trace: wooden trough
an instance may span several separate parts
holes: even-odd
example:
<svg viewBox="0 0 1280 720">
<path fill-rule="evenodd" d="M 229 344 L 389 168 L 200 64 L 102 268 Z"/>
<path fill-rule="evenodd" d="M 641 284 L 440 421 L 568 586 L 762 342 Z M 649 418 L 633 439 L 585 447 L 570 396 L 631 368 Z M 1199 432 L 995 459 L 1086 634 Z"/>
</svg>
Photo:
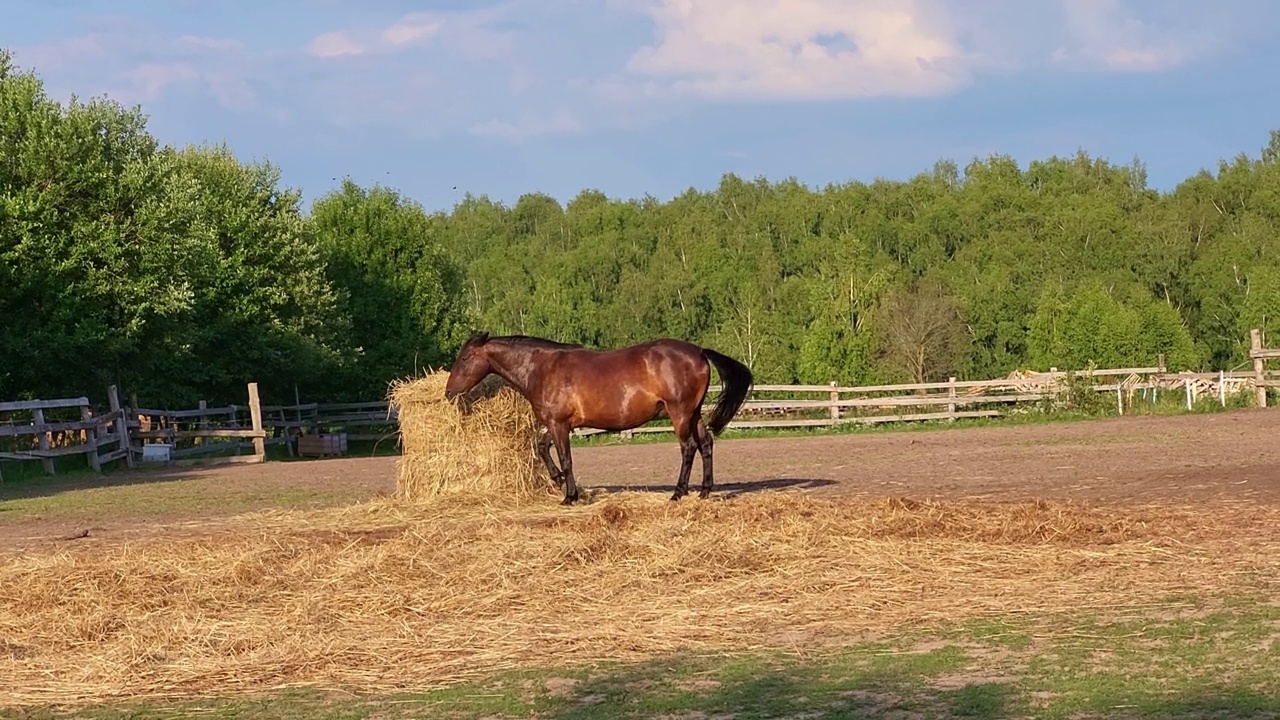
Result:
<svg viewBox="0 0 1280 720">
<path fill-rule="evenodd" d="M 347 433 L 333 433 L 331 434 L 302 434 L 297 437 L 297 454 L 301 457 L 319 457 L 336 456 L 345 454 L 348 448 Z"/>
</svg>

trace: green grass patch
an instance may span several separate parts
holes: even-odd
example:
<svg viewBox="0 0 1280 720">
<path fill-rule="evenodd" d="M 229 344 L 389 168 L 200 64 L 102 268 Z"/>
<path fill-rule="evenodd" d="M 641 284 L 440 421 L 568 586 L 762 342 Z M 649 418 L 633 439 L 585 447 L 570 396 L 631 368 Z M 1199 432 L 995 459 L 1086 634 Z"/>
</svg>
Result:
<svg viewBox="0 0 1280 720">
<path fill-rule="evenodd" d="M 316 487 L 295 486 L 247 481 L 231 482 L 224 476 L 203 476 L 175 471 L 134 473 L 126 482 L 114 482 L 110 476 L 78 475 L 0 484 L 0 525 L 37 520 L 74 522 L 84 524 L 149 520 L 169 516 L 222 516 L 265 509 L 296 509 L 325 507 L 360 500 L 366 493 L 356 486 L 347 491 L 333 484 Z"/>
<path fill-rule="evenodd" d="M 596 720 L 602 718 L 840 718 L 844 717 L 1043 718 L 1280 718 L 1280 677 L 1273 670 L 1280 658 L 1280 606 L 1261 597 L 1236 599 L 1178 617 L 1153 614 L 1112 619 L 1100 617 L 990 619 L 932 631 L 919 630 L 880 640 L 809 654 L 763 652 L 728 655 L 677 655 L 639 664 L 601 663 L 579 668 L 524 670 L 431 692 L 372 697 L 317 691 L 275 693 L 267 696 L 119 705 L 61 710 L 54 708 L 0 712 L 0 718 L 77 718 L 95 719 L 204 717 L 338 720 L 344 718 L 543 718 L 559 720 Z"/>
</svg>

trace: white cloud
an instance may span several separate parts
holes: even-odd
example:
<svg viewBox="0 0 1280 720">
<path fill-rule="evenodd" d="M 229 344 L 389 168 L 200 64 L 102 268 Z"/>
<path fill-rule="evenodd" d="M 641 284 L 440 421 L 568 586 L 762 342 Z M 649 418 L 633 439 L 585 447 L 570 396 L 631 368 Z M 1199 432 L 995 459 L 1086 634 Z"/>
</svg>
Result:
<svg viewBox="0 0 1280 720">
<path fill-rule="evenodd" d="M 316 57 L 329 58 L 360 54 L 364 52 L 364 48 L 341 31 L 335 31 L 322 34 L 313 39 L 307 46 L 308 53 Z"/>
<path fill-rule="evenodd" d="M 514 29 L 531 13 L 537 18 L 548 6 L 515 0 L 458 12 L 408 13 L 387 24 L 350 24 L 312 40 L 306 49 L 311 57 L 330 58 L 359 54 L 361 60 L 328 67 L 324 76 L 311 80 L 302 91 L 318 113 L 337 126 L 388 126 L 418 136 L 436 136 L 444 132 L 466 131 L 479 136 L 518 141 L 538 134 L 576 132 L 582 125 L 574 116 L 547 112 L 563 99 L 542 87 L 542 68 L 523 44 L 532 34 Z M 517 95 L 529 98 L 521 114 L 514 119 L 502 116 Z"/>
<path fill-rule="evenodd" d="M 574 115 L 566 111 L 561 111 L 547 116 L 526 116 L 514 122 L 491 120 L 471 126 L 468 131 L 473 135 L 498 138 L 513 142 L 519 142 L 538 136 L 572 134 L 582 132 L 585 128 L 581 121 Z"/>
<path fill-rule="evenodd" d="M 332 30 L 283 48 L 249 32 L 231 38 L 184 35 L 138 21 L 91 24 L 83 36 L 18 50 L 18 63 L 35 66 L 61 94 L 97 95 L 105 88 L 125 103 L 161 101 L 167 95 L 207 95 L 222 106 L 339 125 L 387 128 L 416 135 L 462 133 L 510 143 L 608 126 L 640 132 L 698 110 L 692 99 L 786 101 L 938 96 L 958 92 L 984 73 L 1025 74 L 1044 71 L 1155 72 L 1199 60 L 1249 31 L 1264 34 L 1249 14 L 1275 8 L 1263 0 L 1234 0 L 1230 13 L 1190 0 L 1052 0 L 604 0 L 481 0 L 461 12 L 417 12 L 371 23 L 352 10 L 333 20 Z"/>
<path fill-rule="evenodd" d="M 1061 0 L 1063 12 L 1067 21 L 1069 46 L 1056 49 L 1052 55 L 1054 62 L 1083 69 L 1101 69 L 1119 72 L 1150 72 L 1167 70 L 1181 65 L 1209 49 L 1217 40 L 1214 33 L 1194 31 L 1185 25 L 1188 18 L 1183 17 L 1183 28 L 1177 25 L 1161 27 L 1140 19 L 1135 12 L 1118 0 Z"/>
<path fill-rule="evenodd" d="M 355 26 L 325 33 L 314 38 L 306 48 L 311 56 L 325 58 L 406 51 L 429 44 L 423 41 L 438 40 L 462 57 L 472 60 L 488 60 L 509 57 L 512 46 L 512 33 L 493 27 L 505 18 L 501 5 L 456 13 L 410 13 L 383 27 Z"/>
<path fill-rule="evenodd" d="M 47 44 L 17 49 L 16 58 L 20 65 L 29 67 L 41 75 L 50 94 L 56 97 L 105 95 L 126 106 L 156 101 L 169 92 L 194 88 L 207 94 L 224 107 L 242 109 L 256 104 L 256 96 L 247 77 L 253 70 L 252 55 L 239 40 L 191 35 L 166 35 L 155 30 L 122 23 L 108 24 L 92 33 Z"/>
<path fill-rule="evenodd" d="M 177 44 L 188 48 L 210 50 L 224 52 L 234 52 L 243 50 L 245 46 L 240 42 L 233 39 L 204 37 L 200 36 L 185 35 L 178 38 Z"/>
<path fill-rule="evenodd" d="M 186 84 L 198 80 L 202 75 L 190 62 L 179 62 L 177 63 L 149 63 L 138 66 L 129 73 L 129 79 L 134 90 L 144 99 L 156 99 L 168 86 Z"/>
<path fill-rule="evenodd" d="M 1239 0 L 1250 5 L 1228 13 L 1191 0 L 1166 0 L 1160 4 L 1121 0 L 1057 0 L 1051 3 L 1014 0 L 760 0 L 608 0 L 615 12 L 642 13 L 653 19 L 655 39 L 631 55 L 624 71 L 596 83 L 605 98 L 620 102 L 692 96 L 714 99 L 811 100 L 939 96 L 964 88 L 980 73 L 1018 73 L 1051 66 L 1070 71 L 1159 72 L 1185 65 L 1222 48 L 1246 29 L 1247 19 L 1260 0 Z"/>
<path fill-rule="evenodd" d="M 234 71 L 220 71 L 214 70 L 205 72 L 203 76 L 209 91 L 219 102 L 222 106 L 230 108 L 243 108 L 253 105 L 257 98 L 246 78 Z"/>
<path fill-rule="evenodd" d="M 814 99 L 883 96 L 929 96 L 951 92 L 970 81 L 965 52 L 957 41 L 942 6 L 928 0 L 661 0 L 648 10 L 657 27 L 658 42 L 637 51 L 626 66 L 631 73 L 660 80 L 675 91 L 720 98 Z"/>
<path fill-rule="evenodd" d="M 107 37 L 101 33 L 93 33 L 44 44 L 20 49 L 16 53 L 16 61 L 42 74 L 58 74 L 79 69 L 85 65 L 100 65 L 112 56 L 112 47 Z"/>
<path fill-rule="evenodd" d="M 403 17 L 383 30 L 381 37 L 384 42 L 397 47 L 416 42 L 434 35 L 441 29 L 442 21 L 436 16 L 423 13 L 413 13 Z"/>
</svg>

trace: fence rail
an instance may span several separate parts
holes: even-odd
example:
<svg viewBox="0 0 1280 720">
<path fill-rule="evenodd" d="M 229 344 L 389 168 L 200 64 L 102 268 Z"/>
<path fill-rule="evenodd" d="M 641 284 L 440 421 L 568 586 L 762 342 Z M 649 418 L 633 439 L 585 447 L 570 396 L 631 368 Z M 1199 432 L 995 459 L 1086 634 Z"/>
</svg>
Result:
<svg viewBox="0 0 1280 720">
<path fill-rule="evenodd" d="M 1082 371 L 1016 372 L 1005 378 L 965 381 L 953 379 L 937 382 L 848 387 L 833 383 L 826 385 L 757 385 L 729 428 L 752 429 L 807 427 L 829 427 L 839 425 L 997 417 L 1022 404 L 1060 401 L 1075 379 L 1090 393 L 1114 393 L 1118 414 L 1132 408 L 1138 393 L 1154 401 L 1162 391 L 1183 394 L 1188 410 L 1203 396 L 1212 396 L 1225 406 L 1228 398 L 1254 388 L 1280 387 L 1280 373 L 1266 372 L 1169 373 L 1164 369 L 1162 357 L 1159 366 Z M 672 433 L 670 424 L 651 424 L 620 433 L 625 436 L 641 433 Z M 579 429 L 577 435 L 593 435 L 605 432 L 593 429 Z M 761 399 L 761 395 L 785 395 L 789 397 Z"/>
<path fill-rule="evenodd" d="M 0 415 L 30 414 L 30 421 L 19 424 L 10 419 L 8 424 L 0 425 L 0 438 L 9 438 L 9 449 L 0 451 L 0 460 L 41 460 L 45 473 L 54 474 L 54 458 L 84 454 L 90 468 L 98 472 L 104 464 L 128 457 L 130 452 L 125 411 L 117 407 L 105 414 L 95 415 L 86 397 L 67 399 L 20 401 L 0 403 Z M 50 419 L 46 417 L 46 411 L 73 410 L 75 419 Z"/>
<path fill-rule="evenodd" d="M 131 467 L 149 454 L 148 445 L 161 446 L 171 463 L 263 462 L 267 446 L 284 444 L 290 455 L 345 453 L 347 440 L 380 440 L 398 436 L 398 417 L 387 401 L 261 405 L 256 382 L 247 384 L 248 403 L 210 407 L 202 400 L 196 409 L 142 408 L 135 397 L 130 406 L 122 405 L 116 386 L 108 388 L 109 410 L 98 415 L 87 398 L 0 402 L 0 461 L 42 461 L 46 473 L 54 473 L 54 458 L 84 454 L 89 467 L 99 472 L 104 464 L 121 460 Z M 792 428 L 996 417 L 1027 403 L 1061 402 L 1078 379 L 1086 393 L 1114 393 L 1117 412 L 1123 414 L 1139 393 L 1154 401 L 1162 393 L 1181 393 L 1188 409 L 1203 397 L 1212 397 L 1225 406 L 1229 398 L 1254 390 L 1258 406 L 1265 407 L 1268 388 L 1280 388 L 1280 371 L 1266 370 L 1265 361 L 1280 358 L 1280 349 L 1265 349 L 1260 331 L 1251 332 L 1252 371 L 1204 373 L 1167 373 L 1162 355 L 1154 367 L 1112 368 L 1073 373 L 1052 369 L 1048 372 L 1015 372 L 1004 378 L 848 387 L 833 383 L 825 385 L 756 385 L 729 428 Z M 673 432 L 669 423 L 646 425 L 621 434 Z M 581 428 L 574 433 L 580 437 L 605 431 Z M 713 385 L 707 403 L 712 404 L 721 388 Z"/>
</svg>

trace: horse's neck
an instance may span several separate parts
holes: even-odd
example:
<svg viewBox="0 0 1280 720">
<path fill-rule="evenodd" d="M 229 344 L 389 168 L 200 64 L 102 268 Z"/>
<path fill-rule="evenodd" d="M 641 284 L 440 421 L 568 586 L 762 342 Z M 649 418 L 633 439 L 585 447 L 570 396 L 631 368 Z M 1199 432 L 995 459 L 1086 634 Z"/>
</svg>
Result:
<svg viewBox="0 0 1280 720">
<path fill-rule="evenodd" d="M 526 393 L 534 379 L 536 367 L 533 356 L 534 352 L 529 349 L 507 346 L 495 346 L 490 351 L 490 361 L 493 371 L 522 393 Z"/>
</svg>

